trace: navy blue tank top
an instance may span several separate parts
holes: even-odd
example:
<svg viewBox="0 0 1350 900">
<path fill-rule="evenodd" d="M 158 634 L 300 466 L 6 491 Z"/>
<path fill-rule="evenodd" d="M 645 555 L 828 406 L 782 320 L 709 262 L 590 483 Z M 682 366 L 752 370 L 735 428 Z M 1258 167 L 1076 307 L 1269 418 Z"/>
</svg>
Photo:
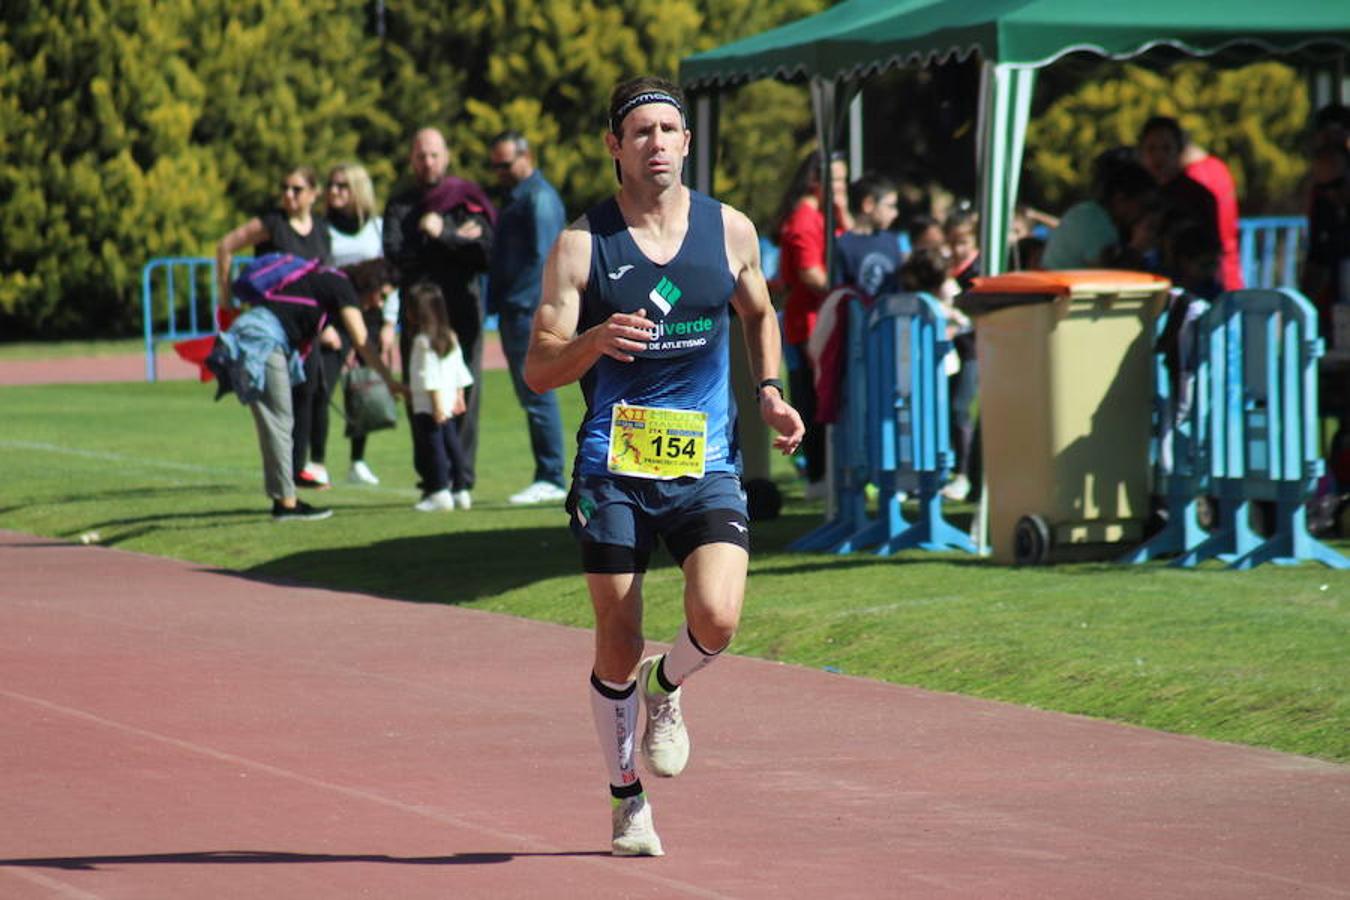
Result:
<svg viewBox="0 0 1350 900">
<path fill-rule="evenodd" d="M 615 312 L 635 313 L 642 308 L 657 325 L 657 337 L 628 364 L 604 356 L 580 379 L 587 410 L 578 434 L 577 471 L 589 475 L 606 475 L 612 405 L 617 403 L 700 411 L 708 414 L 705 472 L 738 471 L 740 462 L 736 433 L 736 412 L 729 388 L 728 326 L 730 302 L 736 287 L 727 260 L 721 202 L 690 190 L 689 225 L 680 250 L 664 266 L 651 262 L 635 243 L 614 197 L 601 203 L 586 213 L 593 243 L 587 288 L 582 292 L 579 332 L 602 322 Z"/>
</svg>

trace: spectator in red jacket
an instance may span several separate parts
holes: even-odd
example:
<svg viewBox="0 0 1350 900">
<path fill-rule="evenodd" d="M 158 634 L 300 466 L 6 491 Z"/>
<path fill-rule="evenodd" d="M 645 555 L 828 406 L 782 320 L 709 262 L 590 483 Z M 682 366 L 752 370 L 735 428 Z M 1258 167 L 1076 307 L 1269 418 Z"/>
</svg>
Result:
<svg viewBox="0 0 1350 900">
<path fill-rule="evenodd" d="M 1198 145 L 1187 134 L 1181 160 L 1184 173 L 1207 189 L 1214 197 L 1217 207 L 1218 234 L 1220 250 L 1218 280 L 1224 290 L 1236 290 L 1244 287 L 1238 244 L 1239 207 L 1235 184 L 1229 169 L 1223 161 Z"/>
<path fill-rule="evenodd" d="M 788 292 L 784 317 L 784 340 L 795 352 L 790 356 L 789 377 L 791 399 L 806 425 L 806 433 L 801 445 L 808 482 L 806 493 L 807 499 L 823 499 L 825 495 L 825 429 L 816 419 L 814 381 L 806 346 L 820 306 L 830 287 L 825 226 L 824 195 L 821 185 L 819 155 L 813 152 L 799 167 L 780 207 L 777 226 L 780 249 L 779 274 Z M 852 223 L 847 209 L 847 165 L 841 156 L 831 160 L 831 195 L 834 206 L 835 237 L 849 229 Z"/>
</svg>

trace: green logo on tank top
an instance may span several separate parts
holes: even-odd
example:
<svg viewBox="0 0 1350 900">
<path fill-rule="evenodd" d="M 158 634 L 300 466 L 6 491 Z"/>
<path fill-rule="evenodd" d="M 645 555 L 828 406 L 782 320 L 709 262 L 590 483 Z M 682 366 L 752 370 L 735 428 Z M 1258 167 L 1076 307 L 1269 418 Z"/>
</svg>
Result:
<svg viewBox="0 0 1350 900">
<path fill-rule="evenodd" d="M 649 292 L 649 298 L 664 316 L 669 314 L 682 295 L 682 291 L 672 282 L 667 278 L 663 276 L 654 288 Z"/>
</svg>

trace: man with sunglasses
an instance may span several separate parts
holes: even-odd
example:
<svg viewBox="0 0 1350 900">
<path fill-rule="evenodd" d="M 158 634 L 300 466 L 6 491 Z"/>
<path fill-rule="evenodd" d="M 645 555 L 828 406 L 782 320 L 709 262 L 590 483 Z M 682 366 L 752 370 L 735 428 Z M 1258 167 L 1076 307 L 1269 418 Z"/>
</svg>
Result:
<svg viewBox="0 0 1350 900">
<path fill-rule="evenodd" d="M 517 398 L 526 414 L 535 466 L 532 484 L 510 497 L 511 504 L 559 503 L 565 498 L 561 417 L 555 391 L 536 393 L 524 382 L 523 370 L 533 316 L 539 300 L 544 261 L 565 224 L 565 211 L 558 193 L 537 168 L 527 139 L 518 131 L 505 131 L 490 142 L 490 165 L 500 185 L 508 192 L 500 214 L 489 271 L 488 310 L 498 315 L 499 333 Z"/>
</svg>

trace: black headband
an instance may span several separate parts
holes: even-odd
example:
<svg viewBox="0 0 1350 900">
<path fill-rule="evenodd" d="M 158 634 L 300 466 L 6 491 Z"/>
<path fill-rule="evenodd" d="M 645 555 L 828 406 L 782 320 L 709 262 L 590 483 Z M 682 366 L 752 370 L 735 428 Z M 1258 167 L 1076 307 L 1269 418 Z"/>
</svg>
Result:
<svg viewBox="0 0 1350 900">
<path fill-rule="evenodd" d="M 670 94 L 662 91 L 647 91 L 639 94 L 631 98 L 619 107 L 610 120 L 611 131 L 616 134 L 620 133 L 622 123 L 626 116 L 636 107 L 652 103 L 664 103 L 675 107 L 680 113 L 683 121 L 685 114 L 684 108 L 676 98 Z"/>
</svg>

